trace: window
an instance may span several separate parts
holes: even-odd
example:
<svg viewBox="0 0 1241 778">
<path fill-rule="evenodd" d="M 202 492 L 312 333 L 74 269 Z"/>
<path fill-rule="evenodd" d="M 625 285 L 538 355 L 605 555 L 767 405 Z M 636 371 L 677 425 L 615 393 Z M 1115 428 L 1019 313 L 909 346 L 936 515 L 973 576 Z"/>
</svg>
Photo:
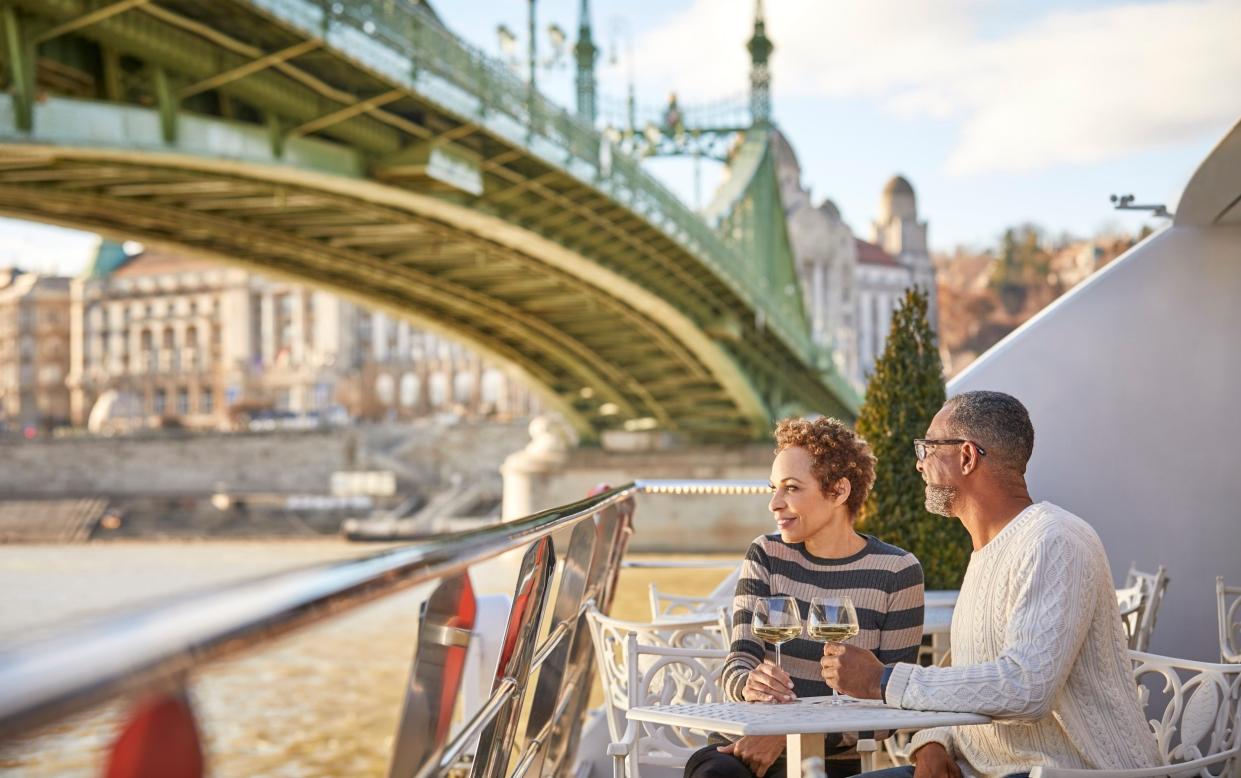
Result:
<svg viewBox="0 0 1241 778">
<path fill-rule="evenodd" d="M 165 390 L 156 388 L 153 392 L 153 414 L 157 416 L 163 416 L 166 409 L 166 397 Z"/>
<path fill-rule="evenodd" d="M 495 408 L 499 407 L 504 390 L 505 380 L 504 374 L 494 368 L 487 368 L 483 374 L 481 384 L 481 396 L 483 404 Z"/>
<path fill-rule="evenodd" d="M 214 392 L 212 388 L 204 388 L 199 395 L 199 414 L 212 414 L 214 411 Z"/>
<path fill-rule="evenodd" d="M 395 383 L 391 375 L 385 374 L 381 374 L 376 380 L 375 390 L 378 401 L 383 405 L 388 406 L 393 404 L 395 393 Z"/>
<path fill-rule="evenodd" d="M 454 392 L 454 401 L 461 404 L 469 404 L 473 393 L 474 377 L 473 372 L 462 372 L 455 375 L 453 384 Z"/>
<path fill-rule="evenodd" d="M 185 416 L 189 414 L 189 393 L 187 388 L 182 387 L 177 390 L 177 398 L 176 411 L 178 416 Z"/>
<path fill-rule="evenodd" d="M 430 403 L 433 408 L 442 408 L 448 399 L 448 379 L 445 374 L 437 372 L 431 375 L 428 382 L 428 391 Z"/>
<path fill-rule="evenodd" d="M 402 376 L 400 384 L 400 403 L 403 407 L 410 408 L 416 405 L 419 397 L 420 389 L 417 376 L 410 372 L 406 372 Z"/>
<path fill-rule="evenodd" d="M 201 357 L 198 353 L 199 337 L 197 327 L 191 326 L 186 329 L 185 336 L 185 346 L 183 358 L 186 367 L 191 370 L 195 369 L 198 361 Z"/>
</svg>

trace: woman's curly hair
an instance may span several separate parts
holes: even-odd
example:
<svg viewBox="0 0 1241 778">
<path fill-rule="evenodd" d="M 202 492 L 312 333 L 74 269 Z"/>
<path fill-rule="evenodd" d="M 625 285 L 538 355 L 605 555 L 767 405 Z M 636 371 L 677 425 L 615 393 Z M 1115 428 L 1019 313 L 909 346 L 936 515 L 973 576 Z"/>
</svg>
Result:
<svg viewBox="0 0 1241 778">
<path fill-rule="evenodd" d="M 831 495 L 832 486 L 842 478 L 849 479 L 851 488 L 846 507 L 852 517 L 857 516 L 874 482 L 876 460 L 868 443 L 847 425 L 834 418 L 820 417 L 813 420 L 798 418 L 785 418 L 778 423 L 774 434 L 777 454 L 787 448 L 798 447 L 805 449 L 812 458 L 811 472 L 818 479 L 821 493 Z"/>
</svg>

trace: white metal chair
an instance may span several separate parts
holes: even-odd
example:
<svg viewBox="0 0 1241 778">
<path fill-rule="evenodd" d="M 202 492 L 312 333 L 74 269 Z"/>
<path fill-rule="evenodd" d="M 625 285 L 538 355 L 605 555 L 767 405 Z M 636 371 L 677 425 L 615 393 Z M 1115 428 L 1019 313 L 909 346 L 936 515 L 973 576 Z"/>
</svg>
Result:
<svg viewBox="0 0 1241 778">
<path fill-rule="evenodd" d="M 731 607 L 740 571 L 739 565 L 708 594 L 704 596 L 677 595 L 661 592 L 653 582 L 649 587 L 649 598 L 653 622 L 712 613 L 722 607 L 731 617 Z"/>
<path fill-rule="evenodd" d="M 1131 586 L 1115 589 L 1117 601 L 1121 616 L 1124 617 L 1135 611 L 1141 606 L 1143 589 L 1143 583 L 1137 583 Z"/>
<path fill-rule="evenodd" d="M 1217 612 L 1219 630 L 1221 662 L 1241 663 L 1241 586 L 1225 586 L 1223 576 L 1216 578 Z"/>
<path fill-rule="evenodd" d="M 644 648 L 662 648 L 688 651 L 688 656 L 714 656 L 713 652 L 723 652 L 719 661 L 728 654 L 729 632 L 725 610 L 719 609 L 712 615 L 697 619 L 683 619 L 661 623 L 632 622 L 615 619 L 603 614 L 591 604 L 586 613 L 593 640 L 599 677 L 604 693 L 604 705 L 611 742 L 621 742 L 627 727 L 625 712 L 630 706 L 630 636 Z M 655 660 L 635 656 L 639 672 L 645 673 Z"/>
<path fill-rule="evenodd" d="M 724 649 L 692 649 L 642 645 L 634 632 L 625 637 L 626 707 L 722 702 L 727 699 L 719 683 L 719 677 L 729 651 Z M 689 757 L 708 743 L 709 732 L 698 729 L 626 720 L 623 733 L 608 746 L 608 755 L 613 759 L 613 778 L 679 778 Z M 856 744 L 866 772 L 874 768 L 873 755 L 877 747 L 874 739 L 862 739 Z"/>
<path fill-rule="evenodd" d="M 1130 593 L 1135 588 L 1140 591 L 1139 606 L 1126 614 L 1122 607 L 1122 620 L 1128 636 L 1129 649 L 1143 651 L 1149 647 L 1150 638 L 1154 628 L 1161 603 L 1169 581 L 1165 567 L 1160 564 L 1155 573 L 1148 573 L 1138 570 L 1134 562 L 1128 573 L 1125 587 L 1117 591 L 1118 604 L 1123 594 L 1128 605 L 1133 597 Z"/>
<path fill-rule="evenodd" d="M 726 699 L 718 682 L 721 669 L 728 654 L 726 649 L 692 649 L 645 645 L 639 642 L 637 634 L 630 632 L 625 639 L 626 700 L 624 708 L 646 705 L 718 702 Z M 608 746 L 608 755 L 613 759 L 613 778 L 676 778 L 682 774 L 685 763 L 694 752 L 707 745 L 709 733 L 703 730 L 631 721 L 626 721 L 623 732 Z"/>
<path fill-rule="evenodd" d="M 1035 767 L 1030 772 L 1030 778 L 1157 778 L 1161 776 L 1197 775 L 1201 778 L 1219 778 L 1241 775 L 1241 664 L 1195 662 L 1135 651 L 1131 651 L 1139 697 L 1147 708 L 1147 713 L 1164 765 L 1152 768 L 1127 770 L 1082 770 Z M 1149 679 L 1168 697 L 1161 710 L 1151 709 L 1151 690 L 1142 682 Z"/>
</svg>

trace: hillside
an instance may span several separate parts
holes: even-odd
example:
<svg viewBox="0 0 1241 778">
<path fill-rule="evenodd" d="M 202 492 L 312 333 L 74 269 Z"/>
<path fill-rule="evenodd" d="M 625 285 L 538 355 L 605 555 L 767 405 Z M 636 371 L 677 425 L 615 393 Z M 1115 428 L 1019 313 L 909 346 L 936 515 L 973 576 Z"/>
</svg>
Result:
<svg viewBox="0 0 1241 778">
<path fill-rule="evenodd" d="M 997 248 L 979 253 L 960 250 L 935 256 L 938 284 L 940 349 L 947 378 L 957 374 L 980 354 L 1088 276 L 1126 251 L 1150 232 L 1145 229 L 1139 236 L 1111 235 L 1082 240 L 1066 239 L 1051 241 L 1037 227 L 1026 226 L 1006 231 Z"/>
</svg>

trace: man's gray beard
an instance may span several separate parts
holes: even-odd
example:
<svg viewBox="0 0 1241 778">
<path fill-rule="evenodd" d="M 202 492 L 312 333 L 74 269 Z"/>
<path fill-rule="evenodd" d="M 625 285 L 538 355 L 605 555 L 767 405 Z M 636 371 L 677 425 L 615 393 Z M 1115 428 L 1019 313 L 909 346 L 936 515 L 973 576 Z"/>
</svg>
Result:
<svg viewBox="0 0 1241 778">
<path fill-rule="evenodd" d="M 930 513 L 950 518 L 955 516 L 952 508 L 959 491 L 954 487 L 933 485 L 927 484 L 925 488 L 925 507 Z"/>
</svg>

